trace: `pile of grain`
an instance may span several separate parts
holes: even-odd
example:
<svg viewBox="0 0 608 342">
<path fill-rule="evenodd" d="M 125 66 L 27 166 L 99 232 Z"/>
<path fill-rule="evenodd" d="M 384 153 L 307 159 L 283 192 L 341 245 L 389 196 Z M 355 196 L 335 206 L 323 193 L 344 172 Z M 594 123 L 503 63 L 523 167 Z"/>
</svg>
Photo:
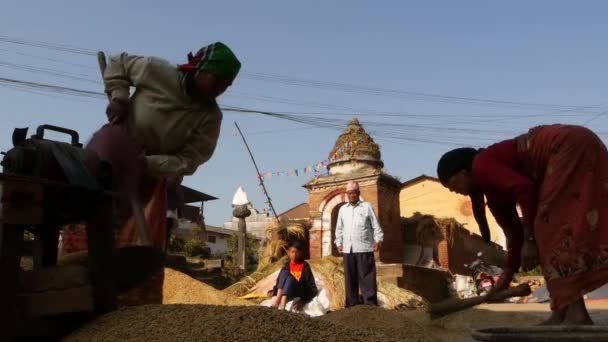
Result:
<svg viewBox="0 0 608 342">
<path fill-rule="evenodd" d="M 423 326 L 408 318 L 402 313 L 377 307 L 367 306 L 357 306 L 355 307 L 333 312 L 319 318 L 321 320 L 328 321 L 351 330 L 360 329 L 370 331 L 374 331 L 378 337 L 384 336 L 381 340 L 385 340 L 388 338 L 395 338 L 401 341 L 422 341 L 440 341 L 433 336 L 431 328 Z M 418 311 L 419 314 L 424 314 L 424 311 Z"/>
<path fill-rule="evenodd" d="M 104 316 L 65 338 L 64 342 L 83 341 L 205 341 L 213 342 L 242 341 L 364 341 L 401 341 L 397 338 L 368 329 L 353 328 L 282 311 L 261 307 L 228 307 L 197 305 L 147 305 L 123 309 Z M 429 341 L 421 338 L 406 341 Z"/>
<path fill-rule="evenodd" d="M 250 302 L 240 299 L 229 294 L 218 290 L 197 280 L 177 271 L 166 268 L 165 273 L 163 287 L 163 304 L 196 304 L 242 306 L 253 305 Z"/>
</svg>

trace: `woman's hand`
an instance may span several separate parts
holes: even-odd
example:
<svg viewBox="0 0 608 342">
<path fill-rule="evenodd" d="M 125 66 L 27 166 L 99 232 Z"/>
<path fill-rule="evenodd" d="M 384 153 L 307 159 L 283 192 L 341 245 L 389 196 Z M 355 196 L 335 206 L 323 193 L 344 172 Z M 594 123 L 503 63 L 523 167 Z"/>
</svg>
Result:
<svg viewBox="0 0 608 342">
<path fill-rule="evenodd" d="M 112 99 L 106 109 L 106 114 L 111 125 L 120 124 L 127 117 L 129 110 L 129 101 L 122 99 Z"/>
<path fill-rule="evenodd" d="M 498 292 L 508 289 L 513 279 L 513 272 L 509 270 L 505 270 L 505 272 L 500 276 L 500 280 L 496 283 L 486 296 L 489 300 L 492 300 L 492 297 Z"/>
</svg>

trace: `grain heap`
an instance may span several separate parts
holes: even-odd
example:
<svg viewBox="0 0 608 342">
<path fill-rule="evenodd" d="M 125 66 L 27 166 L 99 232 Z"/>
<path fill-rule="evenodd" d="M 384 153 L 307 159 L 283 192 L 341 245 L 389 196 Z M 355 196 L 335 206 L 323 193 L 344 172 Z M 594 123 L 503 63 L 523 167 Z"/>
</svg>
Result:
<svg viewBox="0 0 608 342">
<path fill-rule="evenodd" d="M 231 295 L 216 289 L 184 274 L 174 270 L 166 268 L 163 286 L 163 304 L 196 304 L 219 305 L 227 305 L 231 306 L 238 305 L 242 306 L 253 305 L 252 303 L 235 297 Z"/>
<path fill-rule="evenodd" d="M 89 341 L 205 341 L 213 342 L 242 341 L 343 341 L 400 341 L 400 339 L 375 331 L 345 326 L 282 311 L 261 307 L 230 307 L 195 305 L 147 305 L 122 309 L 104 316 L 64 339 L 65 342 Z M 409 339 L 406 341 L 430 341 L 421 337 L 420 339 Z"/>
<path fill-rule="evenodd" d="M 405 317 L 402 313 L 371 306 L 357 306 L 352 308 L 336 311 L 329 314 L 318 319 L 328 321 L 340 326 L 350 329 L 362 329 L 374 331 L 378 336 L 383 335 L 387 338 L 395 338 L 402 341 L 418 341 L 423 342 L 440 341 L 431 334 L 431 328 L 422 326 L 414 321 Z M 422 315 L 423 311 L 417 312 Z"/>
</svg>

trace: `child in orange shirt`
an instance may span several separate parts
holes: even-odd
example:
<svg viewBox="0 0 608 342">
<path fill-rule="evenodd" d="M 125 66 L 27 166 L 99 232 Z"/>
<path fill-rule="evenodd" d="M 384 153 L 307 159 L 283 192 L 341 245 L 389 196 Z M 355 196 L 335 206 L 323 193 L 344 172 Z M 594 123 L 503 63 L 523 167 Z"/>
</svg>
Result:
<svg viewBox="0 0 608 342">
<path fill-rule="evenodd" d="M 304 305 L 309 302 L 317 295 L 318 291 L 314 277 L 310 266 L 307 262 L 303 260 L 302 245 L 299 241 L 293 241 L 288 246 L 288 253 L 289 261 L 287 261 L 279 273 L 277 282 L 272 291 L 272 295 L 277 297 L 272 306 L 284 311 L 287 302 L 294 300 L 295 310 L 302 311 Z"/>
</svg>

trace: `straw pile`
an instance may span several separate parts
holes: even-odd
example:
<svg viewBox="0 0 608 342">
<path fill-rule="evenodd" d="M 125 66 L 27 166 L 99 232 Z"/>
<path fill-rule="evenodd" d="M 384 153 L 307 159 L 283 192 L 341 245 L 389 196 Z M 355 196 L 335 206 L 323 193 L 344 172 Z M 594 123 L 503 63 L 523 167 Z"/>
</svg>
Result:
<svg viewBox="0 0 608 342">
<path fill-rule="evenodd" d="M 197 280 L 177 271 L 166 268 L 163 286 L 163 304 L 197 304 L 218 305 L 241 306 L 254 305 L 246 300 L 240 299 L 218 290 Z"/>
<path fill-rule="evenodd" d="M 416 241 L 421 245 L 431 247 L 435 246 L 444 239 L 444 236 L 440 226 L 446 226 L 458 223 L 452 219 L 438 219 L 431 215 L 424 215 L 416 211 L 413 216 L 406 218 L 402 218 L 402 225 L 408 228 L 415 228 L 411 230 L 415 232 Z"/>
<path fill-rule="evenodd" d="M 399 339 L 381 332 L 357 327 L 349 327 L 282 311 L 261 307 L 228 307 L 197 305 L 148 305 L 123 309 L 104 316 L 64 339 L 65 342 L 88 341 L 205 341 L 213 342 L 240 341 L 354 341 L 399 341 Z M 429 341 L 421 338 L 407 341 Z"/>
<path fill-rule="evenodd" d="M 258 270 L 262 269 L 270 264 L 275 262 L 286 255 L 286 248 L 288 241 L 297 240 L 304 242 L 308 241 L 308 231 L 305 225 L 301 223 L 290 221 L 283 221 L 279 223 L 272 221 L 266 225 L 265 230 L 266 238 L 264 244 L 260 247 L 259 254 Z"/>
</svg>

